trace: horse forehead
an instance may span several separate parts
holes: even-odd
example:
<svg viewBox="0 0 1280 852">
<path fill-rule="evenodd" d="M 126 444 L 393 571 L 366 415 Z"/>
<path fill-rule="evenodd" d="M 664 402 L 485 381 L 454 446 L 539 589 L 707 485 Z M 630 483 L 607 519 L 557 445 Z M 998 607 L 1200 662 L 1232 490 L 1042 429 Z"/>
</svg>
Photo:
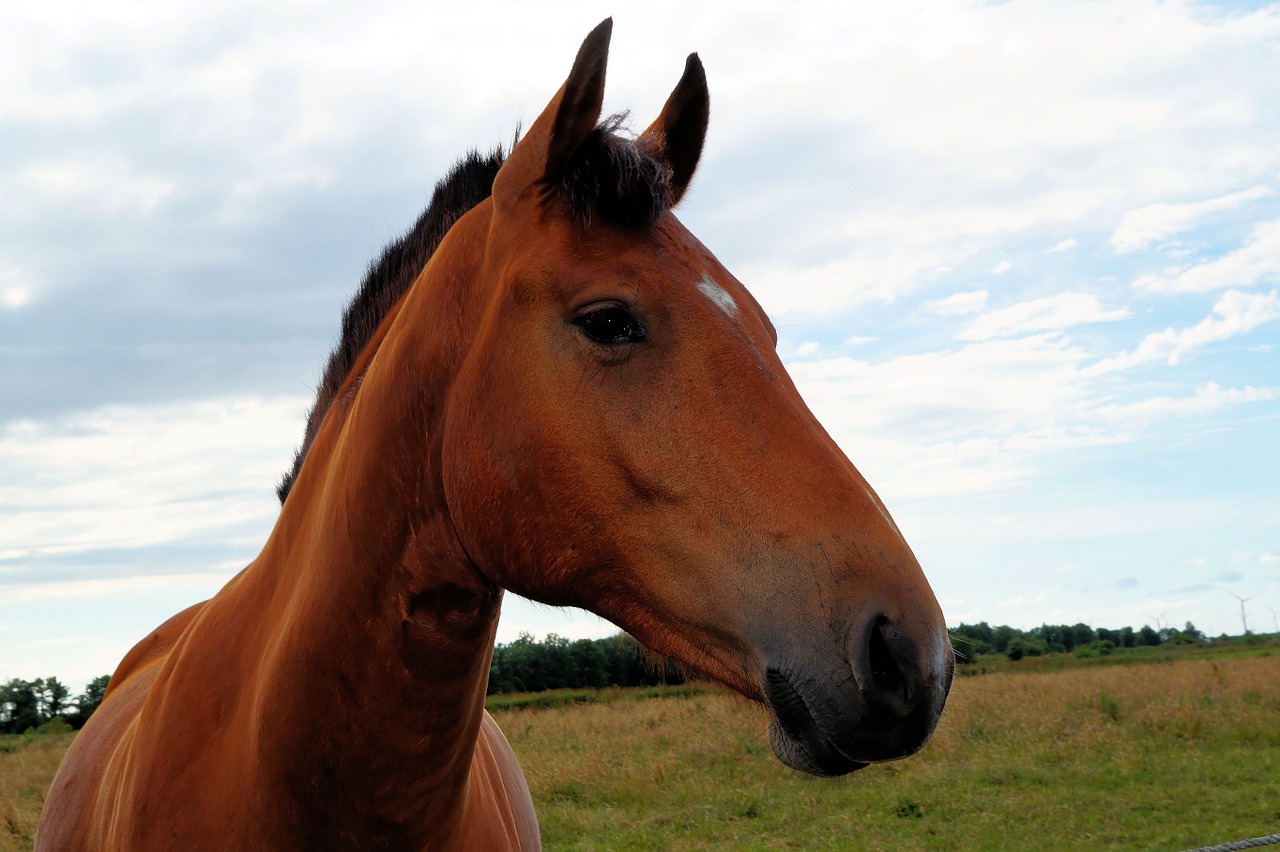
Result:
<svg viewBox="0 0 1280 852">
<path fill-rule="evenodd" d="M 744 321 L 744 310 L 750 311 L 750 296 L 746 304 L 732 292 L 742 287 L 723 268 L 713 253 L 668 210 L 656 228 L 643 235 L 624 229 L 605 229 L 589 242 L 591 248 L 582 254 L 582 232 L 570 222 L 559 228 L 553 243 L 563 249 L 564 257 L 559 261 L 576 256 L 588 276 L 605 274 L 609 277 L 620 276 L 650 290 L 651 297 L 689 308 L 698 300 L 705 299 L 731 319 L 740 322 Z M 557 275 L 549 268 L 543 280 L 554 282 L 560 278 L 564 287 L 573 290 L 582 277 Z M 535 253 L 544 248 L 546 243 L 532 238 L 528 244 Z"/>
<path fill-rule="evenodd" d="M 678 258 L 696 278 L 695 289 L 731 318 L 738 319 L 741 310 L 737 299 L 718 280 L 723 270 L 712 252 L 669 211 L 665 216 L 659 231 L 659 241 L 670 254 Z"/>
</svg>

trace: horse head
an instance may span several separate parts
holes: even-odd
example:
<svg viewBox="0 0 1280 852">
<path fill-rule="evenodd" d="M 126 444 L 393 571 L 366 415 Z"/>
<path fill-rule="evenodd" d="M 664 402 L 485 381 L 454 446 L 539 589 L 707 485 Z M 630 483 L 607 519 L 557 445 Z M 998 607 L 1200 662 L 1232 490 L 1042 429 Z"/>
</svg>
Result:
<svg viewBox="0 0 1280 852">
<path fill-rule="evenodd" d="M 470 294 L 471 325 L 444 408 L 439 484 L 460 544 L 477 571 L 494 584 L 537 601 L 586 608 L 623 627 L 650 648 L 769 707 L 771 745 L 782 762 L 806 772 L 832 776 L 919 750 L 934 730 L 953 676 L 953 660 L 942 613 L 915 557 L 879 498 L 807 408 L 775 351 L 776 333 L 758 303 L 670 211 L 691 183 L 710 115 L 706 79 L 696 53 L 656 121 L 634 140 L 615 133 L 616 122 L 600 121 L 611 21 L 605 21 L 585 39 L 566 82 L 508 156 L 495 178 L 482 260 Z"/>
</svg>

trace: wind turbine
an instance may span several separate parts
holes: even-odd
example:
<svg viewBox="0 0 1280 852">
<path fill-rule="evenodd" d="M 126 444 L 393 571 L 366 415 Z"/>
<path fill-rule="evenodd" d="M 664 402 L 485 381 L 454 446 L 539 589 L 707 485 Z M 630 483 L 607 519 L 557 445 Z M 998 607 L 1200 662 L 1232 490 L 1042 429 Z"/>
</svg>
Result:
<svg viewBox="0 0 1280 852">
<path fill-rule="evenodd" d="M 1280 633 L 1280 610 L 1268 607 L 1273 616 L 1273 628 L 1276 633 Z"/>
<path fill-rule="evenodd" d="M 1229 594 L 1237 599 L 1240 603 L 1241 614 L 1243 631 L 1246 636 L 1249 632 L 1247 625 L 1245 606 L 1246 602 L 1253 599 L 1256 595 L 1245 598 L 1238 595 L 1228 590 Z"/>
<path fill-rule="evenodd" d="M 1150 618 L 1156 623 L 1157 631 L 1162 633 L 1165 628 L 1163 620 L 1167 610 L 1158 615 Z"/>
</svg>

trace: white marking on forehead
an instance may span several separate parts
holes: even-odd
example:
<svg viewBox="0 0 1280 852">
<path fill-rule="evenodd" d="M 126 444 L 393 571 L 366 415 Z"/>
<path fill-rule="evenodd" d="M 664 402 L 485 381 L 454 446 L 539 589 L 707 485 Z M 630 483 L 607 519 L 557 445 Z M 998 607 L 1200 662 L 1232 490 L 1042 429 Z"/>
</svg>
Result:
<svg viewBox="0 0 1280 852">
<path fill-rule="evenodd" d="M 739 310 L 738 306 L 730 294 L 711 279 L 706 273 L 696 287 L 701 292 L 731 317 L 736 317 Z"/>
</svg>

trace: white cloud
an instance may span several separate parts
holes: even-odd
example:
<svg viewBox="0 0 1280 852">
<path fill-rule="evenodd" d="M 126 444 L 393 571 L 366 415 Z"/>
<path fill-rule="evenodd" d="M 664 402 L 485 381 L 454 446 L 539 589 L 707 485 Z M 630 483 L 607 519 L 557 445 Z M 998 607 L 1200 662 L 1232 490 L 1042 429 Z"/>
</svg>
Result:
<svg viewBox="0 0 1280 852">
<path fill-rule="evenodd" d="M 1021 303 L 982 315 L 957 336 L 963 340 L 983 340 L 1033 332 L 1057 330 L 1088 323 L 1109 322 L 1127 319 L 1130 315 L 1127 309 L 1106 310 L 1094 295 L 1079 293 L 1061 293 L 1055 295 Z"/>
<path fill-rule="evenodd" d="M 1182 269 L 1169 270 L 1163 275 L 1147 275 L 1135 280 L 1134 286 L 1143 290 L 1159 293 L 1196 293 L 1231 287 L 1249 287 L 1265 281 L 1280 279 L 1280 219 L 1257 224 L 1243 246 L 1218 258 Z"/>
<path fill-rule="evenodd" d="M 80 580 L 31 584 L 18 584 L 5 587 L 6 603 L 28 602 L 36 600 L 90 597 L 97 598 L 107 595 L 133 595 L 144 591 L 165 590 L 193 590 L 210 594 L 222 586 L 232 574 L 244 565 L 239 565 L 224 571 L 166 575 L 153 575 Z"/>
<path fill-rule="evenodd" d="M 1276 15 L 1234 16 L 1143 0 L 1106 9 L 1026 1 L 1004 4 L 857 4 L 841 16 L 816 7 L 780 10 L 763 3 L 744 3 L 730 22 L 713 10 L 681 11 L 678 33 L 663 13 L 620 17 L 612 53 L 609 98 L 644 122 L 662 100 L 654 86 L 689 49 L 699 49 L 709 68 L 717 109 L 704 166 L 709 171 L 762 139 L 777 138 L 776 167 L 787 154 L 821 164 L 821 169 L 788 172 L 783 192 L 760 191 L 749 181 L 720 190 L 720 211 L 735 209 L 768 224 L 768 240 L 747 232 L 723 250 L 772 313 L 826 312 L 910 294 L 977 253 L 1050 227 L 1098 228 L 1168 192 L 1205 195 L 1280 168 L 1266 116 L 1278 90 L 1269 66 L 1240 70 L 1229 60 L 1280 32 Z M 60 2 L 22 11 L 0 53 L 16 73 L 13 93 L 0 108 L 7 117 L 77 120 L 160 110 L 184 135 L 223 143 L 236 159 L 229 203 L 245 211 L 285 185 L 322 186 L 341 166 L 330 157 L 377 117 L 403 113 L 400 123 L 420 127 L 411 144 L 463 148 L 505 137 L 517 117 L 541 106 L 593 16 L 589 4 L 568 4 L 552 17 L 518 5 L 480 2 L 463 14 L 340 3 L 317 10 L 287 9 L 269 17 L 253 4 L 210 4 L 191 18 L 163 4 L 143 2 L 123 14 L 54 28 L 48 21 L 70 16 Z M 111 184 L 91 196 L 143 208 L 188 189 L 195 174 L 160 168 L 133 152 L 104 150 L 91 178 Z M 42 77 L 50 57 L 95 56 L 105 41 L 112 56 L 149 57 L 136 74 L 76 74 L 74 64 Z M 85 173 L 82 151 L 59 151 L 35 163 L 57 186 L 93 186 L 68 178 Z M 469 62 L 476 42 L 520 64 Z M 467 86 L 439 85 L 458 67 L 469 67 Z M 850 143 L 812 151 L 812 143 L 847 137 Z M 1140 80 L 1178 80 L 1152 92 Z M 497 15 L 505 22 L 500 34 L 485 24 Z M 516 33 L 537 33 L 535 51 Z M 876 86 L 856 86 L 874 70 Z M 225 34 L 208 45 L 209 29 Z"/>
<path fill-rule="evenodd" d="M 229 535 L 247 526 L 269 529 L 278 511 L 273 489 L 301 438 L 307 400 L 296 398 L 267 400 L 246 398 L 144 407 L 113 406 L 75 415 L 54 422 L 14 421 L 0 426 L 0 465 L 7 473 L 0 485 L 0 558 L 31 559 L 42 555 L 75 553 L 97 549 L 137 547 L 210 535 L 221 529 Z"/>
<path fill-rule="evenodd" d="M 1122 253 L 1135 251 L 1174 234 L 1193 229 L 1215 214 L 1236 210 L 1249 202 L 1274 196 L 1274 192 L 1270 188 L 1259 186 L 1202 201 L 1177 204 L 1158 203 L 1149 205 L 1127 212 L 1109 241 L 1114 250 Z"/>
<path fill-rule="evenodd" d="M 752 41 L 775 29 L 768 15 L 748 6 L 738 51 L 703 52 L 710 74 L 719 63 L 732 79 L 717 87 L 717 131 L 735 153 L 744 150 L 742 139 L 775 137 L 780 115 L 802 128 L 819 121 L 818 139 L 840 137 L 845 143 L 821 149 L 822 175 L 796 175 L 767 194 L 742 192 L 731 206 L 744 212 L 727 218 L 714 244 L 772 313 L 827 312 L 914 294 L 974 256 L 998 252 L 1010 241 L 1109 229 L 1125 215 L 1169 196 L 1216 199 L 1275 178 L 1280 169 L 1273 104 L 1280 96 L 1280 60 L 1269 58 L 1244 72 L 1234 58 L 1280 33 L 1280 15 L 1231 16 L 1198 7 L 1142 2 L 1107 7 L 1020 2 L 988 5 L 930 4 L 927 13 L 912 4 L 883 9 L 859 8 L 856 21 L 800 12 L 786 26 L 788 48 Z M 736 262 L 732 226 L 745 226 L 752 244 L 747 265 Z M 877 86 L 846 85 L 835 98 L 814 81 L 861 80 L 874 68 Z M 706 166 L 717 169 L 720 148 L 709 145 Z M 777 145 L 780 161 L 795 155 L 794 145 Z M 751 221 L 768 223 L 768 230 L 753 231 Z"/>
<path fill-rule="evenodd" d="M 957 293 L 944 298 L 927 302 L 923 305 L 923 310 L 929 313 L 941 316 L 955 316 L 976 313 L 984 308 L 988 300 L 988 290 L 974 291 Z"/>
<path fill-rule="evenodd" d="M 1132 403 L 1099 406 L 1090 410 L 1090 416 L 1112 423 L 1131 426 L 1160 421 L 1175 417 L 1200 416 L 1216 412 L 1233 405 L 1252 402 L 1268 401 L 1280 398 L 1280 389 L 1247 386 L 1240 388 L 1223 388 L 1212 381 L 1196 389 L 1192 396 L 1179 398 L 1167 396 L 1155 397 Z"/>
<path fill-rule="evenodd" d="M 886 247 L 852 247 L 840 258 L 811 265 L 800 265 L 774 258 L 735 266 L 733 271 L 740 277 L 771 316 L 784 317 L 793 314 L 828 315 L 850 309 L 867 302 L 890 302 L 916 289 L 945 270 L 950 257 L 943 247 L 918 245 L 912 241 L 911 245 L 893 245 Z M 722 255 L 722 259 L 733 264 L 730 256 Z"/>
<path fill-rule="evenodd" d="M 1003 260 L 996 265 L 991 271 L 993 274 L 1002 275 L 1008 272 L 1012 268 L 1012 264 L 1007 260 Z"/>
<path fill-rule="evenodd" d="M 1059 242 L 1048 249 L 1048 253 L 1059 253 L 1067 251 L 1074 248 L 1078 245 L 1078 241 L 1072 237 Z"/>
<path fill-rule="evenodd" d="M 889 500 L 1001 492 L 1019 485 L 1036 470 L 1038 459 L 1059 449 L 1108 442 L 1116 439 L 1073 417 L 1086 398 L 1077 367 L 1088 355 L 1059 337 L 1035 335 L 1021 338 L 981 341 L 956 350 L 905 356 L 876 363 L 843 357 L 789 363 L 788 370 L 815 414 L 878 491 Z"/>
<path fill-rule="evenodd" d="M 1051 599 L 1051 598 L 1057 590 L 1050 588 L 1042 589 L 1042 590 L 1032 598 L 1026 595 L 1018 595 L 1013 597 L 998 601 L 996 607 L 1003 608 L 1022 607 L 1030 605 L 1042 604 Z"/>
<path fill-rule="evenodd" d="M 91 202 L 112 214 L 131 209 L 145 212 L 153 208 L 170 196 L 175 187 L 174 180 L 151 176 L 138 171 L 136 165 L 118 158 L 112 159 L 82 155 L 73 162 L 55 161 L 35 164 L 14 176 L 16 181 L 26 184 L 27 194 L 34 194 L 75 199 L 80 203 Z M 8 191 L 17 192 L 17 187 L 10 186 Z"/>
<path fill-rule="evenodd" d="M 1114 395 L 1115 383 L 1096 384 L 1100 371 L 1086 351 L 1056 331 L 1055 326 L 1120 317 L 1090 298 L 1050 300 L 992 314 L 984 333 L 960 349 L 902 356 L 878 362 L 842 357 L 790 363 L 788 369 L 817 416 L 877 489 L 890 500 L 997 493 L 1019 488 L 1061 451 L 1139 440 L 1151 425 L 1175 418 L 1206 416 L 1241 404 L 1270 402 L 1280 397 L 1280 389 L 1203 383 L 1187 396 L 1169 395 L 1131 401 L 1095 402 L 1099 392 Z M 1210 330 L 1186 330 L 1176 338 L 1179 346 L 1188 347 L 1245 326 L 1260 314 L 1235 296 L 1219 305 Z"/>
<path fill-rule="evenodd" d="M 1264 324 L 1280 318 L 1280 297 L 1275 290 L 1268 294 L 1249 294 L 1231 289 L 1221 297 L 1212 309 L 1212 314 L 1191 327 L 1180 329 L 1167 328 L 1160 332 L 1148 335 L 1134 351 L 1103 360 L 1087 369 L 1087 374 L 1097 374 L 1127 369 L 1149 363 L 1163 362 L 1171 366 L 1176 365 L 1189 353 L 1201 347 L 1247 333 Z"/>
<path fill-rule="evenodd" d="M 28 304 L 33 297 L 34 283 L 30 276 L 16 266 L 10 265 L 0 265 L 0 307 L 16 310 Z"/>
</svg>

